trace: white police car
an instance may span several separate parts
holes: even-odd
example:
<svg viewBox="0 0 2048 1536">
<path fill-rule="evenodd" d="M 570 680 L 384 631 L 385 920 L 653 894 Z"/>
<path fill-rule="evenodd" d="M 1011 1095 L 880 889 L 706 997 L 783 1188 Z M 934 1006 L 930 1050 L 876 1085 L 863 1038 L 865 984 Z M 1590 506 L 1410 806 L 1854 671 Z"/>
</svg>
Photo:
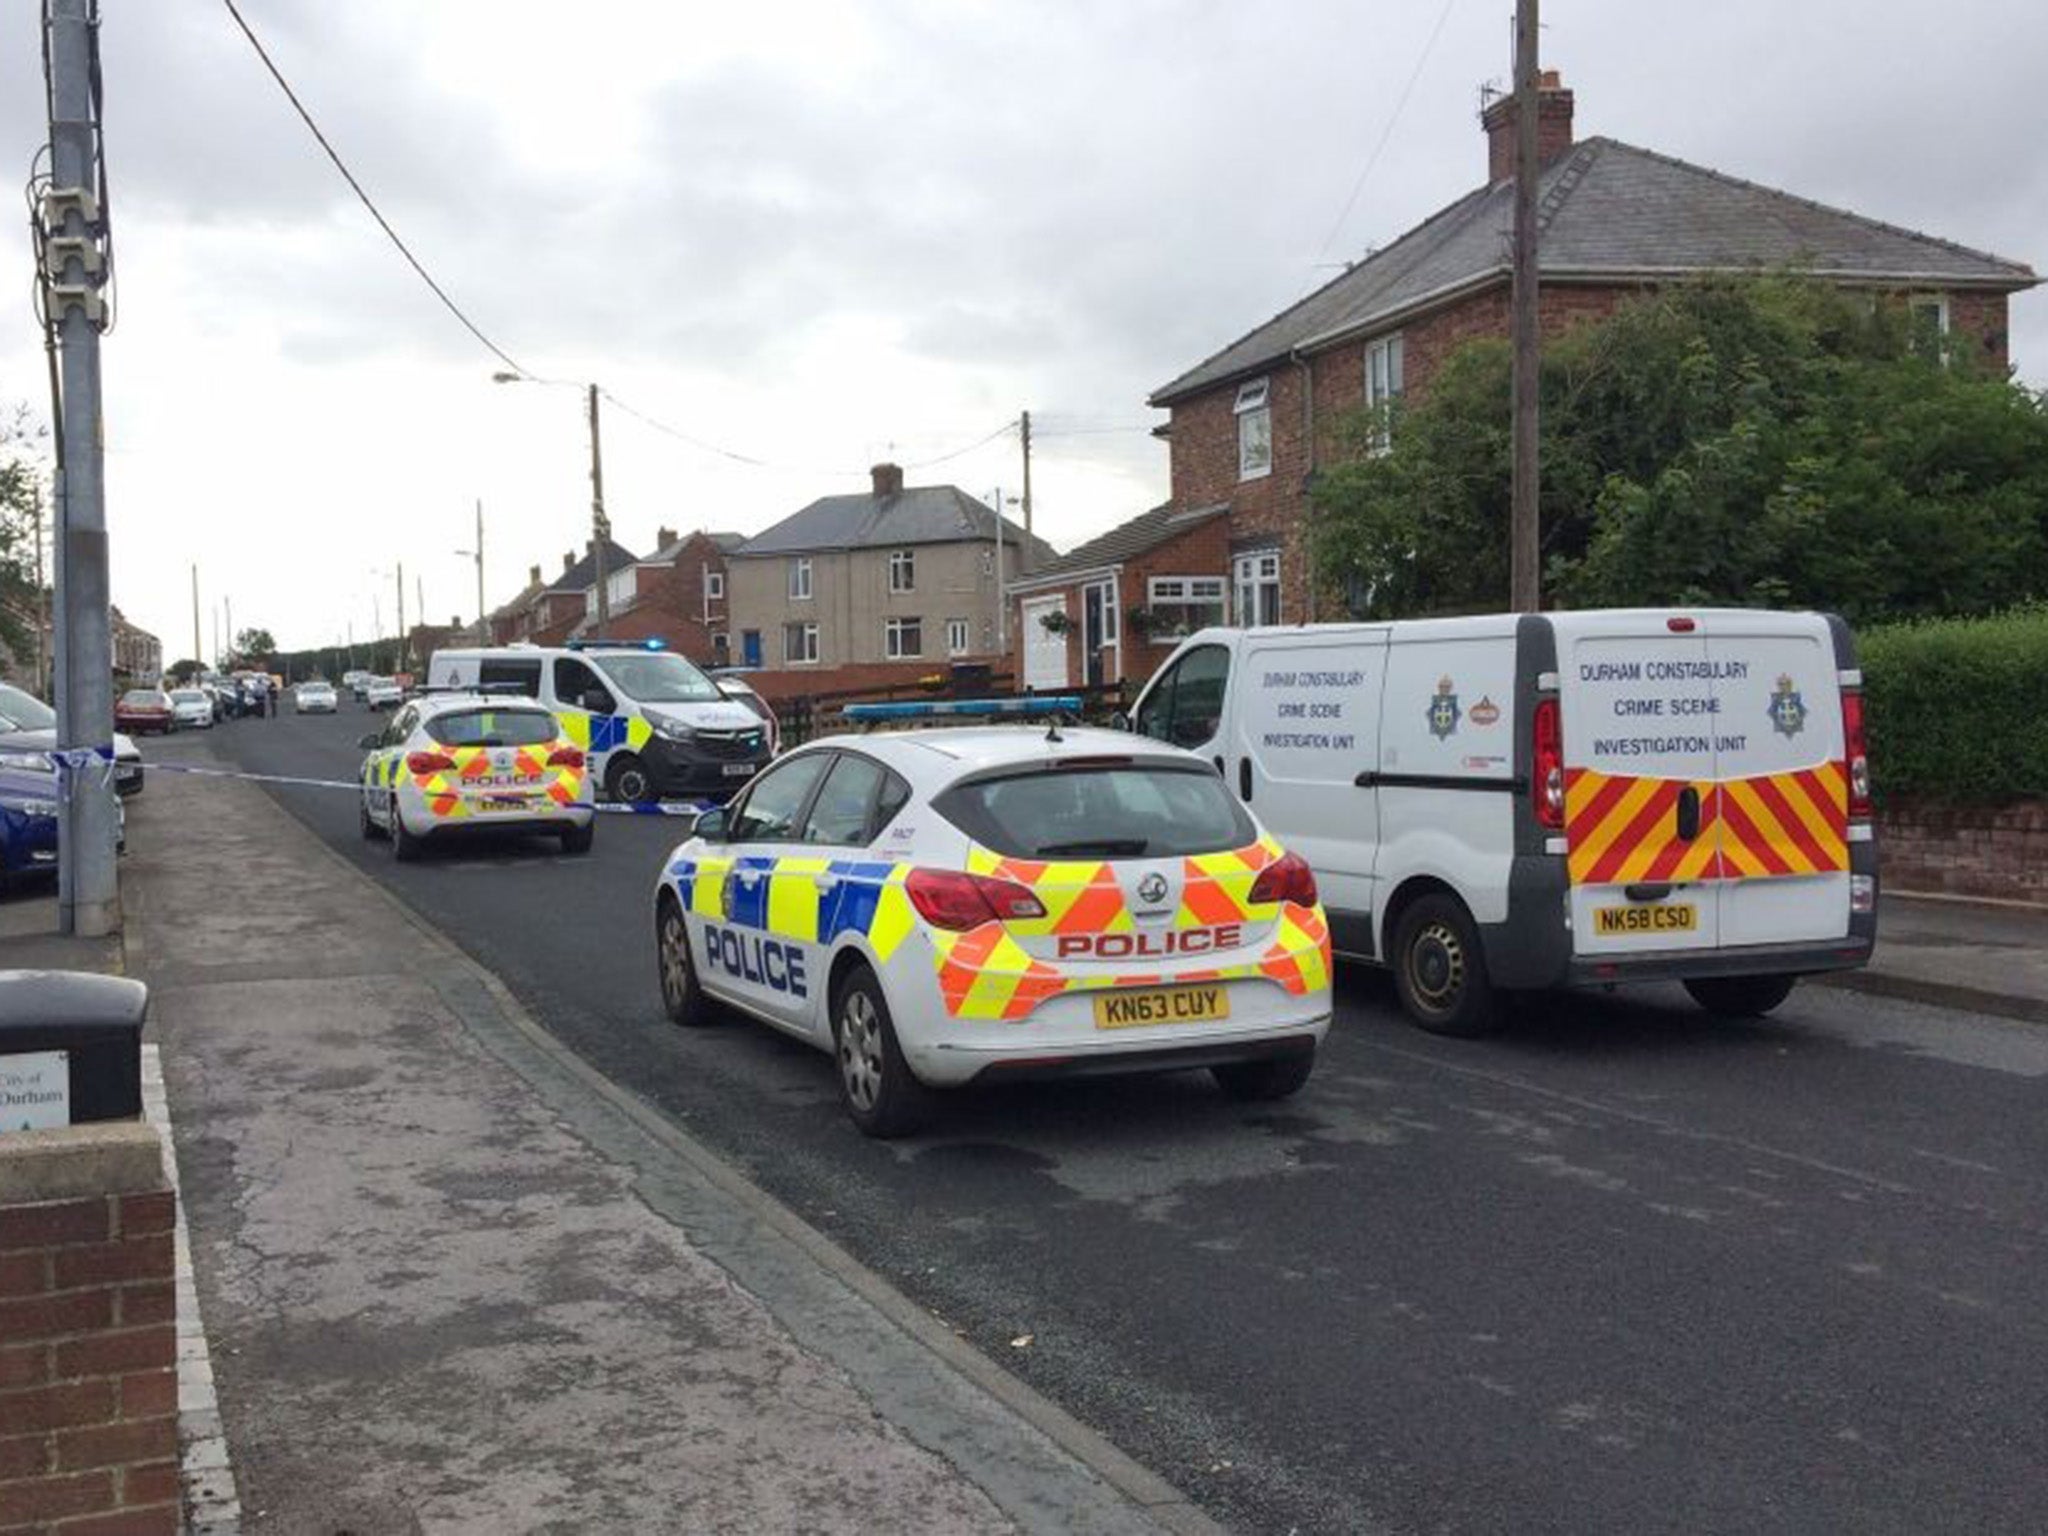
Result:
<svg viewBox="0 0 2048 1536">
<path fill-rule="evenodd" d="M 361 769 L 360 819 L 364 839 L 389 837 L 399 860 L 416 859 L 424 843 L 473 833 L 558 835 L 566 853 L 584 853 L 593 845 L 594 811 L 584 752 L 565 737 L 550 710 L 523 698 L 453 691 L 428 695 L 401 705 L 383 730 L 364 736 L 358 744 L 368 753 Z"/>
<path fill-rule="evenodd" d="M 667 861 L 654 896 L 660 986 L 667 1013 L 680 1024 L 702 1023 L 716 999 L 836 1054 L 846 1110 L 870 1136 L 902 1135 L 920 1123 L 932 1089 L 991 1079 L 1209 1067 L 1226 1093 L 1240 1099 L 1281 1098 L 1306 1082 L 1330 1018 L 1328 931 L 1308 865 L 1266 836 L 1206 761 L 1126 733 L 995 724 L 834 737 L 794 750 L 763 771 L 729 807 L 704 813 Z M 969 705 L 868 705 L 874 714 L 972 713 Z M 983 701 L 1021 707 L 1073 701 Z"/>
</svg>

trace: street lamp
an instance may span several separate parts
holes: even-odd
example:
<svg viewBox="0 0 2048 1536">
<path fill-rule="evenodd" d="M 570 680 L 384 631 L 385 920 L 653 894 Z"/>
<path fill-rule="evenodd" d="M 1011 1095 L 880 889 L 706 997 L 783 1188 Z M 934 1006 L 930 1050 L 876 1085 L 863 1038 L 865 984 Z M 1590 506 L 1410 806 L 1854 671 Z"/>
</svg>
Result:
<svg viewBox="0 0 2048 1536">
<path fill-rule="evenodd" d="M 607 546 L 609 539 L 609 525 L 604 505 L 601 458 L 599 386 L 593 382 L 583 386 L 587 393 L 587 411 L 591 450 L 592 523 L 597 622 L 600 634 L 608 627 L 610 615 L 608 591 Z M 543 379 L 516 372 L 500 370 L 491 374 L 495 383 L 536 383 L 572 388 L 567 381 Z"/>
<path fill-rule="evenodd" d="M 485 606 L 483 515 L 481 501 L 478 497 L 476 504 L 475 550 L 458 549 L 453 552 L 458 556 L 474 560 L 476 574 L 478 615 L 477 624 L 479 645 L 489 645 L 489 634 Z"/>
</svg>

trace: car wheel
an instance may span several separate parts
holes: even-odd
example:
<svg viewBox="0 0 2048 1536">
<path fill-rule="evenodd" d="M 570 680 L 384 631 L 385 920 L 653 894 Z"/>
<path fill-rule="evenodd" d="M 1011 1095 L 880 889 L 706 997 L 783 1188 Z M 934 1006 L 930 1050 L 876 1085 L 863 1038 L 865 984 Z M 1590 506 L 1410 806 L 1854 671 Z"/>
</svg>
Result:
<svg viewBox="0 0 2048 1536">
<path fill-rule="evenodd" d="M 1448 894 L 1436 893 L 1418 898 L 1404 910 L 1397 924 L 1390 956 L 1401 1001 L 1412 1020 L 1427 1032 L 1454 1037 L 1474 1037 L 1490 1032 L 1499 1020 L 1478 934 L 1462 903 Z"/>
<path fill-rule="evenodd" d="M 566 828 L 561 835 L 562 850 L 565 854 L 578 855 L 589 853 L 594 843 L 594 823 L 586 823 L 581 826 Z"/>
<path fill-rule="evenodd" d="M 1305 1086 L 1313 1071 L 1315 1052 L 1309 1051 L 1298 1054 L 1212 1067 L 1212 1075 L 1225 1097 L 1238 1102 L 1271 1101 L 1289 1097 Z"/>
<path fill-rule="evenodd" d="M 383 832 L 372 819 L 369 812 L 367 797 L 359 795 L 359 815 L 361 836 L 366 841 L 374 841 L 383 837 Z"/>
<path fill-rule="evenodd" d="M 1697 978 L 1685 980 L 1683 984 L 1696 1003 L 1709 1013 L 1721 1018 L 1754 1018 L 1764 1016 L 1786 1000 L 1796 984 L 1797 977 L 1784 975 Z"/>
<path fill-rule="evenodd" d="M 833 1034 L 842 1100 L 851 1119 L 864 1134 L 879 1139 L 897 1138 L 917 1130 L 930 1115 L 930 1092 L 912 1075 L 898 1044 L 887 1004 L 875 974 L 863 965 L 846 976 L 833 1000 Z"/>
<path fill-rule="evenodd" d="M 614 802 L 639 804 L 652 802 L 655 798 L 651 778 L 644 764 L 636 755 L 624 754 L 614 759 L 607 769 L 605 781 L 606 792 Z"/>
<path fill-rule="evenodd" d="M 664 891 L 657 904 L 656 929 L 659 982 L 665 1012 L 672 1022 L 687 1027 L 696 1027 L 712 1022 L 710 1005 L 697 981 L 689 946 L 686 922 L 680 902 L 672 893 Z"/>
<path fill-rule="evenodd" d="M 396 858 L 399 862 L 413 862 L 419 859 L 423 851 L 423 840 L 408 832 L 394 798 L 388 809 L 388 832 Z"/>
</svg>

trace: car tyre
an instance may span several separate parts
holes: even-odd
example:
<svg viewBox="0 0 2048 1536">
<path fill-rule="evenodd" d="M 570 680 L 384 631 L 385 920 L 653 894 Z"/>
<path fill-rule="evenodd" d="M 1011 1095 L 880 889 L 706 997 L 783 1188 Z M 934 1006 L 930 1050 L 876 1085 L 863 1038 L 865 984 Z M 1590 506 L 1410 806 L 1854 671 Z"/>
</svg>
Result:
<svg viewBox="0 0 2048 1536">
<path fill-rule="evenodd" d="M 424 845 L 422 839 L 408 832 L 394 798 L 388 812 L 388 832 L 396 859 L 400 862 L 415 862 L 422 856 Z"/>
<path fill-rule="evenodd" d="M 1407 905 L 1396 924 L 1390 957 L 1401 1002 L 1413 1021 L 1426 1032 L 1458 1038 L 1475 1038 L 1498 1027 L 1499 1017 L 1478 933 L 1462 903 L 1448 893 L 1431 893 Z"/>
<path fill-rule="evenodd" d="M 862 965 L 848 974 L 835 992 L 832 1008 L 834 1056 L 839 1068 L 841 1098 L 852 1121 L 863 1134 L 876 1139 L 891 1139 L 913 1133 L 925 1123 L 931 1112 L 931 1092 L 912 1074 L 898 1044 L 886 999 L 873 971 Z"/>
<path fill-rule="evenodd" d="M 607 768 L 605 783 L 606 792 L 614 802 L 640 804 L 652 803 L 655 799 L 651 776 L 640 758 L 628 753 L 616 757 Z"/>
<path fill-rule="evenodd" d="M 1211 1067 L 1212 1076 L 1225 1097 L 1236 1102 L 1267 1102 L 1289 1097 L 1306 1085 L 1313 1071 L 1316 1053 L 1310 1052 Z"/>
<path fill-rule="evenodd" d="M 699 1027 L 712 1022 L 711 1006 L 696 978 L 682 905 L 673 893 L 664 891 L 657 903 L 656 924 L 658 979 L 665 1013 L 672 1023 L 685 1027 Z"/>
<path fill-rule="evenodd" d="M 369 814 L 367 797 L 359 795 L 359 813 L 361 836 L 366 841 L 376 841 L 384 836 L 382 829 L 378 827 Z"/>
<path fill-rule="evenodd" d="M 1685 988 L 1699 1006 L 1717 1017 L 1734 1019 L 1763 1017 L 1784 1002 L 1795 986 L 1797 978 L 1789 975 L 1762 975 L 1697 978 L 1684 980 Z"/>
<path fill-rule="evenodd" d="M 586 823 L 580 826 L 573 826 L 564 830 L 561 835 L 561 844 L 563 852 L 570 855 L 587 854 L 592 848 L 594 841 L 594 823 Z"/>
</svg>

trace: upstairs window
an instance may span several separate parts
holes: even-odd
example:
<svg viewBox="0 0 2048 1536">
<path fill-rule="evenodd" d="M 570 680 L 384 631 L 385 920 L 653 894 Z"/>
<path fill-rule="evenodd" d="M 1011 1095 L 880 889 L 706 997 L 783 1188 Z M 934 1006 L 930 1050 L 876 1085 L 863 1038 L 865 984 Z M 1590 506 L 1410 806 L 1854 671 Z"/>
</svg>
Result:
<svg viewBox="0 0 2048 1536">
<path fill-rule="evenodd" d="M 794 601 L 809 600 L 812 596 L 812 563 L 809 557 L 794 557 L 788 562 L 788 598 Z"/>
<path fill-rule="evenodd" d="M 915 591 L 915 551 L 905 549 L 890 552 L 888 564 L 889 576 L 889 589 L 891 593 L 909 593 Z"/>
<path fill-rule="evenodd" d="M 1372 342 L 1367 348 L 1365 401 L 1376 414 L 1373 428 L 1372 449 L 1373 454 L 1384 454 L 1391 448 L 1392 418 L 1395 405 L 1404 390 L 1404 345 L 1402 336 L 1398 334 Z"/>
<path fill-rule="evenodd" d="M 1241 480 L 1267 476 L 1271 470 L 1271 421 L 1268 380 L 1261 379 L 1240 386 L 1234 408 L 1238 430 L 1239 470 Z"/>
<path fill-rule="evenodd" d="M 1911 346 L 1930 360 L 1946 362 L 1948 358 L 1948 338 L 1950 326 L 1950 307 L 1946 294 L 1920 294 L 1908 299 L 1908 312 Z"/>
<path fill-rule="evenodd" d="M 723 599 L 725 595 L 725 573 L 718 570 L 706 569 L 704 573 L 704 591 L 707 602 L 715 602 Z"/>
</svg>

